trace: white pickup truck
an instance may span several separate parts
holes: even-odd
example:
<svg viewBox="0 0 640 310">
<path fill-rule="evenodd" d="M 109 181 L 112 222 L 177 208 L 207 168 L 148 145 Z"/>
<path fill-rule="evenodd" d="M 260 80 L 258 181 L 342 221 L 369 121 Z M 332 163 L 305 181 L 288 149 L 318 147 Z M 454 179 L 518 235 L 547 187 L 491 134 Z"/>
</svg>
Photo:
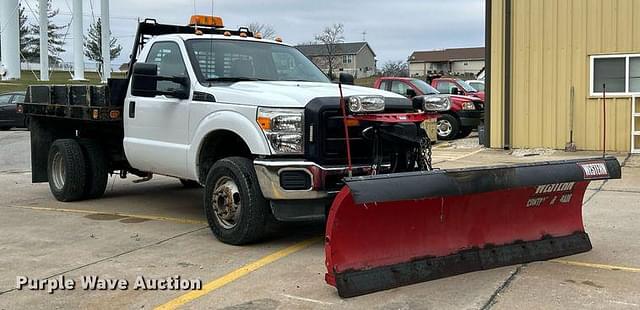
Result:
<svg viewBox="0 0 640 310">
<path fill-rule="evenodd" d="M 74 201 L 101 197 L 105 191 L 108 175 L 117 172 L 122 177 L 133 174 L 148 180 L 155 174 L 176 177 L 186 186 L 204 186 L 204 210 L 214 235 L 225 243 L 242 244 L 259 240 L 265 233 L 265 227 L 270 220 L 299 221 L 322 219 L 347 173 L 343 119 L 339 113 L 340 90 L 316 66 L 294 47 L 277 41 L 265 40 L 243 28 L 228 31 L 218 24 L 207 27 L 200 25 L 179 26 L 158 24 L 152 19 L 139 24 L 128 75 L 125 79 L 111 79 L 107 86 L 30 86 L 25 104 L 18 109 L 31 118 L 33 182 L 48 182 L 55 198 L 61 201 Z M 366 99 L 370 98 L 383 99 L 385 111 L 410 111 L 412 102 L 400 95 L 375 89 L 344 85 L 344 98 Z M 354 175 L 363 174 L 371 167 L 371 146 L 360 133 L 365 125 L 354 121 L 349 128 L 354 132 L 350 140 Z"/>
</svg>

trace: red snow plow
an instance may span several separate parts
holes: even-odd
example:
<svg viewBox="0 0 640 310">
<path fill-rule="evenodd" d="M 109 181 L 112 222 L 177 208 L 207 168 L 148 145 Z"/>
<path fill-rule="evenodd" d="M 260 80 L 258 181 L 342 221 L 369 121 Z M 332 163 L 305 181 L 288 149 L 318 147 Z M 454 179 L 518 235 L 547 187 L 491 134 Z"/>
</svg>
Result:
<svg viewBox="0 0 640 310">
<path fill-rule="evenodd" d="M 381 144 L 408 145 L 393 156 L 382 154 L 373 158 L 392 158 L 392 165 L 383 174 L 345 178 L 345 185 L 334 200 L 329 213 L 326 229 L 325 250 L 327 272 L 325 278 L 327 283 L 336 287 L 341 297 L 349 297 L 469 272 L 560 257 L 588 251 L 592 248 L 582 220 L 582 205 L 585 192 L 590 181 L 621 178 L 621 169 L 617 160 L 612 157 L 450 170 L 432 170 L 430 162 L 430 147 L 425 152 L 425 144 L 415 137 L 415 131 L 392 129 L 399 124 L 388 122 L 390 115 L 380 115 L 379 124 L 370 130 L 374 140 Z M 368 120 L 376 119 L 375 114 L 368 114 Z M 418 138 L 426 136 L 418 130 Z M 345 118 L 362 116 L 355 115 L 347 116 L 345 111 Z M 404 150 L 407 156 L 397 155 Z"/>
</svg>

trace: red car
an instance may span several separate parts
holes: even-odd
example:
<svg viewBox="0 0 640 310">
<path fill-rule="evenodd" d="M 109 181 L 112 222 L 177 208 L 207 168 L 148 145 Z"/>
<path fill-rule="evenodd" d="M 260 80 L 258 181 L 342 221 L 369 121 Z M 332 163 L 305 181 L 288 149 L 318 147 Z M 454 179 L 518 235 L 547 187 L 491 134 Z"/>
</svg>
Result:
<svg viewBox="0 0 640 310">
<path fill-rule="evenodd" d="M 374 88 L 390 91 L 409 97 L 418 96 L 431 96 L 433 100 L 440 100 L 448 102 L 448 109 L 436 111 L 440 114 L 437 127 L 438 139 L 449 140 L 466 137 L 479 125 L 484 122 L 484 101 L 477 97 L 443 94 L 424 81 L 413 78 L 391 77 L 381 77 L 376 80 L 374 84 Z"/>
<path fill-rule="evenodd" d="M 485 101 L 485 91 L 479 91 L 474 88 L 469 84 L 461 79 L 449 78 L 437 78 L 432 80 L 431 86 L 437 89 L 440 93 L 445 94 L 460 95 L 477 97 Z"/>
</svg>

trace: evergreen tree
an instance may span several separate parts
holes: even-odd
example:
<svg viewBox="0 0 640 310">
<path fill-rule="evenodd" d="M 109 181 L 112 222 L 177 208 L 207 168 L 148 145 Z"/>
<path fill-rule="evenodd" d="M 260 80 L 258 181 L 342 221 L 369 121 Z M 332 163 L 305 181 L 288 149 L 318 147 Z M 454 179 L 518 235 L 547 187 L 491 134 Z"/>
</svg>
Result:
<svg viewBox="0 0 640 310">
<path fill-rule="evenodd" d="M 52 22 L 52 19 L 59 14 L 59 9 L 53 9 L 52 6 L 51 0 L 47 0 L 47 4 L 48 28 L 48 46 L 49 64 L 58 64 L 62 62 L 60 54 L 66 51 L 64 48 L 64 35 L 61 31 L 66 29 L 67 25 L 60 26 Z M 39 25 L 31 24 L 31 31 L 36 42 L 38 42 L 40 34 Z M 33 54 L 39 58 L 40 50 L 39 44 L 33 44 Z"/>
<path fill-rule="evenodd" d="M 21 60 L 31 62 L 38 59 L 39 55 L 34 52 L 34 46 L 39 44 L 38 38 L 33 36 L 28 21 L 26 14 L 25 8 L 19 3 L 19 29 Z"/>
<path fill-rule="evenodd" d="M 95 23 L 91 24 L 88 31 L 88 37 L 85 37 L 85 48 L 84 55 L 90 59 L 94 61 L 98 62 L 98 71 L 102 74 L 102 67 L 103 62 L 102 55 L 102 37 L 101 20 L 102 19 L 98 18 Z M 118 43 L 116 37 L 110 37 L 110 58 L 112 59 L 117 58 L 120 54 L 122 50 L 122 46 Z"/>
</svg>

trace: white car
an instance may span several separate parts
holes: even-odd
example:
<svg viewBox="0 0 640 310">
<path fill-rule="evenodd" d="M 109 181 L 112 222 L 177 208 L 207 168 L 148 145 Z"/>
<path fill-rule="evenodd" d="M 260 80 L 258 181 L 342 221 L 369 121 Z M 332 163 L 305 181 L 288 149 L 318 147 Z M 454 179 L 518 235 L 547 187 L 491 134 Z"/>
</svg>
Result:
<svg viewBox="0 0 640 310">
<path fill-rule="evenodd" d="M 485 90 L 485 82 L 482 80 L 467 80 L 466 82 L 470 85 L 475 89 L 480 92 L 484 92 Z"/>
</svg>

